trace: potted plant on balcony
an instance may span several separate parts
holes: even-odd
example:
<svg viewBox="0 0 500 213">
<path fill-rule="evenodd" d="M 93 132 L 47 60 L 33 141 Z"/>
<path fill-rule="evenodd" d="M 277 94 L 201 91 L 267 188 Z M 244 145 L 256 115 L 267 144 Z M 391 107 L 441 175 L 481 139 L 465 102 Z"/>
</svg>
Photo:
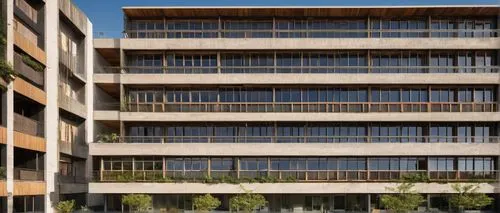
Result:
<svg viewBox="0 0 500 213">
<path fill-rule="evenodd" d="M 384 207 L 392 213 L 406 213 L 417 209 L 420 204 L 425 201 L 422 195 L 418 194 L 413 188 L 415 183 L 404 182 L 393 188 L 388 186 L 386 189 L 395 194 L 389 194 L 381 196 L 381 202 Z"/>
<path fill-rule="evenodd" d="M 8 83 L 16 78 L 17 74 L 14 69 L 11 63 L 7 62 L 5 57 L 6 47 L 7 42 L 5 30 L 4 21 L 1 17 L 0 20 L 0 78 L 8 84 Z M 0 89 L 5 90 L 7 89 L 4 85 L 0 84 Z"/>
<path fill-rule="evenodd" d="M 217 198 L 212 196 L 209 194 L 204 194 L 206 195 L 201 195 L 194 197 L 193 202 L 194 209 L 198 212 L 210 212 L 212 211 L 221 205 L 221 201 Z"/>
<path fill-rule="evenodd" d="M 30 67 L 34 70 L 38 72 L 43 72 L 45 68 L 44 67 L 43 65 L 38 62 L 34 60 L 29 56 L 25 54 L 22 54 L 22 60 L 26 65 Z"/>
<path fill-rule="evenodd" d="M 67 200 L 65 201 L 60 201 L 56 206 L 57 211 L 60 213 L 72 213 L 74 211 L 75 207 L 75 200 Z"/>
<path fill-rule="evenodd" d="M 449 201 L 451 206 L 459 212 L 466 212 L 470 213 L 475 212 L 480 212 L 480 209 L 484 208 L 484 207 L 489 205 L 493 202 L 493 198 L 488 197 L 486 194 L 478 192 L 480 186 L 476 184 L 463 184 L 465 185 L 457 184 L 453 184 L 452 187 L 456 193 L 452 195 Z"/>
<path fill-rule="evenodd" d="M 122 196 L 122 204 L 130 207 L 130 212 L 147 212 L 148 210 L 151 206 L 152 202 L 152 198 L 150 195 L 140 194 L 130 194 Z"/>
<path fill-rule="evenodd" d="M 230 200 L 230 206 L 231 210 L 240 211 L 247 212 L 245 213 L 253 212 L 258 209 L 264 207 L 267 203 L 267 202 L 264 196 L 260 194 L 254 194 L 253 191 L 245 189 L 244 187 L 240 185 L 241 189 L 245 192 L 243 194 L 239 194 L 235 196 L 233 196 Z"/>
<path fill-rule="evenodd" d="M 115 143 L 119 142 L 119 135 L 115 133 L 107 133 L 105 134 L 101 134 L 97 136 L 97 138 L 98 142 L 103 143 Z"/>
</svg>

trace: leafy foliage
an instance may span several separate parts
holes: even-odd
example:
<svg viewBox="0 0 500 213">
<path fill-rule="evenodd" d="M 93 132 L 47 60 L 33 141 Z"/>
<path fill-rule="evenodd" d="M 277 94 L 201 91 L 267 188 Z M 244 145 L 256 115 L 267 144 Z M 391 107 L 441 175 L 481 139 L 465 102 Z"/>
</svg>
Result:
<svg viewBox="0 0 500 213">
<path fill-rule="evenodd" d="M 458 193 L 452 195 L 449 201 L 450 205 L 458 209 L 480 209 L 491 204 L 493 202 L 493 198 L 488 197 L 485 193 L 478 193 L 479 185 L 475 184 L 467 184 L 463 185 L 455 184 L 451 187 Z"/>
<path fill-rule="evenodd" d="M 123 195 L 122 197 L 122 201 L 123 205 L 126 205 L 130 207 L 131 211 L 138 212 L 146 212 L 151 205 L 152 203 L 152 198 L 150 195 L 140 194 L 129 194 L 127 195 Z"/>
<path fill-rule="evenodd" d="M 401 178 L 403 182 L 415 183 L 424 182 L 430 182 L 430 180 L 427 174 L 406 174 L 401 177 Z"/>
<path fill-rule="evenodd" d="M 204 194 L 206 195 L 202 195 L 194 197 L 193 201 L 193 205 L 195 209 L 195 210 L 206 211 L 211 211 L 215 209 L 219 206 L 221 205 L 221 201 L 217 198 L 214 197 L 209 194 Z"/>
<path fill-rule="evenodd" d="M 230 199 L 230 206 L 232 210 L 236 210 L 237 211 L 241 210 L 247 212 L 251 212 L 266 205 L 268 203 L 267 202 L 264 196 L 260 194 L 255 194 L 250 190 L 246 190 L 242 185 L 241 187 L 244 192 L 243 194 L 239 194 L 235 196 Z"/>
<path fill-rule="evenodd" d="M 102 143 L 118 143 L 119 141 L 119 135 L 115 133 L 110 133 L 108 134 L 101 134 L 97 136 L 97 140 Z"/>
<path fill-rule="evenodd" d="M 33 69 L 38 72 L 43 72 L 45 68 L 44 67 L 43 65 L 36 61 L 31 58 L 30 56 L 23 54 L 22 57 L 22 61 L 27 65 Z"/>
<path fill-rule="evenodd" d="M 412 183 L 405 182 L 394 188 L 388 188 L 386 189 L 395 193 L 395 194 L 382 195 L 381 200 L 382 204 L 389 210 L 395 213 L 405 213 L 415 209 L 423 202 L 425 201 L 423 197 L 415 191 L 413 190 L 414 184 Z"/>
<path fill-rule="evenodd" d="M 60 213 L 70 213 L 74 211 L 75 207 L 75 200 L 67 200 L 65 201 L 60 201 L 56 206 L 57 211 Z"/>
</svg>

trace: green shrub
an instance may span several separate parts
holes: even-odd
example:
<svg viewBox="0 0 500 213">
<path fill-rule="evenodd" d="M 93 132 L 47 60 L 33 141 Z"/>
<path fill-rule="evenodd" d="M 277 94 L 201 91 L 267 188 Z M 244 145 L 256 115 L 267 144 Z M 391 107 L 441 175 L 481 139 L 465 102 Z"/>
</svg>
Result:
<svg viewBox="0 0 500 213">
<path fill-rule="evenodd" d="M 386 194 L 381 197 L 381 202 L 383 206 L 392 212 L 397 213 L 406 213 L 411 211 L 417 208 L 421 203 L 425 201 L 422 195 L 418 194 L 417 192 L 413 190 L 414 184 L 412 183 L 401 183 L 400 185 L 394 188 L 387 188 L 388 190 L 393 192 L 395 194 Z"/>
<path fill-rule="evenodd" d="M 140 194 L 129 194 L 127 195 L 123 195 L 121 200 L 123 205 L 129 206 L 130 210 L 133 212 L 145 212 L 151 207 L 152 203 L 152 198 L 150 195 Z"/>
<path fill-rule="evenodd" d="M 75 200 L 67 200 L 65 201 L 60 201 L 56 206 L 56 210 L 60 213 L 72 213 L 74 211 L 75 207 Z"/>
<path fill-rule="evenodd" d="M 36 61 L 31 58 L 30 56 L 23 54 L 22 57 L 22 61 L 27 65 L 33 69 L 38 72 L 42 72 L 46 69 L 45 68 L 43 65 Z"/>
<path fill-rule="evenodd" d="M 193 205 L 195 210 L 204 211 L 212 211 L 221 205 L 221 201 L 217 198 L 214 197 L 209 194 L 204 194 L 206 195 L 202 195 L 194 197 L 193 201 Z"/>
<path fill-rule="evenodd" d="M 479 185 L 473 184 L 466 184 L 462 185 L 458 184 L 453 184 L 452 187 L 457 193 L 452 195 L 449 201 L 450 205 L 455 208 L 459 210 L 468 209 L 473 209 L 478 210 L 484 207 L 489 205 L 493 202 L 493 198 L 488 197 L 486 194 L 477 192 L 479 188 Z"/>
<path fill-rule="evenodd" d="M 421 173 L 423 174 L 403 174 L 401 178 L 403 182 L 416 183 L 426 182 L 430 182 L 430 181 L 429 177 L 425 174 Z"/>
<path fill-rule="evenodd" d="M 251 190 L 247 190 L 241 186 L 241 187 L 244 192 L 243 194 L 239 194 L 234 196 L 230 199 L 230 204 L 231 210 L 239 211 L 240 210 L 247 212 L 251 212 L 257 209 L 264 207 L 267 203 L 267 202 L 264 196 L 260 194 L 254 194 Z"/>
</svg>

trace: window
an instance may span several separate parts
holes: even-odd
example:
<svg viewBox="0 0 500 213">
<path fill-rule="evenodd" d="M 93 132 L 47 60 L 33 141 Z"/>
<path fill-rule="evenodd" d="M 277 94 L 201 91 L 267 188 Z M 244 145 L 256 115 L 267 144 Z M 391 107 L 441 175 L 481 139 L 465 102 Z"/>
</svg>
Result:
<svg viewBox="0 0 500 213">
<path fill-rule="evenodd" d="M 378 20 L 371 20 L 371 26 L 372 32 L 371 37 L 380 37 L 384 38 L 391 37 L 401 38 L 410 37 L 426 37 L 427 33 L 425 31 L 426 27 L 426 20 L 422 18 L 423 19 L 405 20 L 390 20 L 386 19 Z"/>
<path fill-rule="evenodd" d="M 366 20 L 276 20 L 276 37 L 279 38 L 358 38 L 367 37 L 366 28 Z M 356 32 L 355 30 L 360 30 L 360 32 Z M 345 30 L 344 32 L 341 30 Z"/>
<path fill-rule="evenodd" d="M 428 169 L 431 171 L 454 171 L 456 170 L 456 166 L 454 163 L 454 158 L 438 157 L 431 157 L 429 158 Z"/>
<path fill-rule="evenodd" d="M 239 169 L 243 171 L 267 171 L 268 169 L 268 167 L 267 158 L 241 158 L 240 161 L 240 167 Z"/>
<path fill-rule="evenodd" d="M 225 20 L 222 24 L 222 37 L 225 38 L 272 38 L 273 36 L 272 30 L 273 30 L 273 20 L 253 21 Z"/>
<path fill-rule="evenodd" d="M 497 35 L 492 29 L 496 29 L 496 21 L 492 19 L 432 19 L 431 28 L 433 30 L 440 30 L 443 32 L 432 32 L 430 37 L 493 37 Z"/>
</svg>

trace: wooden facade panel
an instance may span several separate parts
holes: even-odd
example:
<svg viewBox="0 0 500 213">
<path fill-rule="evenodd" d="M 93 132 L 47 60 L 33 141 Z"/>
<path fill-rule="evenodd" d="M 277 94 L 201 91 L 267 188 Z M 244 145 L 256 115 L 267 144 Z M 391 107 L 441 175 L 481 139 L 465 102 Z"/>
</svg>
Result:
<svg viewBox="0 0 500 213">
<path fill-rule="evenodd" d="M 4 197 L 8 195 L 7 194 L 6 181 L 4 180 L 0 180 L 0 197 Z"/>
<path fill-rule="evenodd" d="M 36 195 L 42 195 L 46 193 L 46 183 L 42 181 L 14 181 L 14 196 Z"/>
<path fill-rule="evenodd" d="M 41 152 L 45 152 L 46 150 L 46 142 L 45 138 L 38 137 L 23 133 L 15 131 L 14 132 L 14 146 L 17 147 L 32 150 Z"/>
<path fill-rule="evenodd" d="M 46 105 L 46 93 L 42 90 L 20 78 L 16 78 L 14 81 L 14 91 L 27 97 L 43 105 Z"/>
<path fill-rule="evenodd" d="M 25 52 L 44 65 L 46 65 L 46 53 L 36 45 L 32 43 L 29 39 L 25 38 L 22 34 L 16 31 L 14 31 L 14 44 Z"/>
<path fill-rule="evenodd" d="M 0 127 L 0 144 L 6 144 L 7 142 L 7 129 L 5 127 L 1 126 Z"/>
</svg>

